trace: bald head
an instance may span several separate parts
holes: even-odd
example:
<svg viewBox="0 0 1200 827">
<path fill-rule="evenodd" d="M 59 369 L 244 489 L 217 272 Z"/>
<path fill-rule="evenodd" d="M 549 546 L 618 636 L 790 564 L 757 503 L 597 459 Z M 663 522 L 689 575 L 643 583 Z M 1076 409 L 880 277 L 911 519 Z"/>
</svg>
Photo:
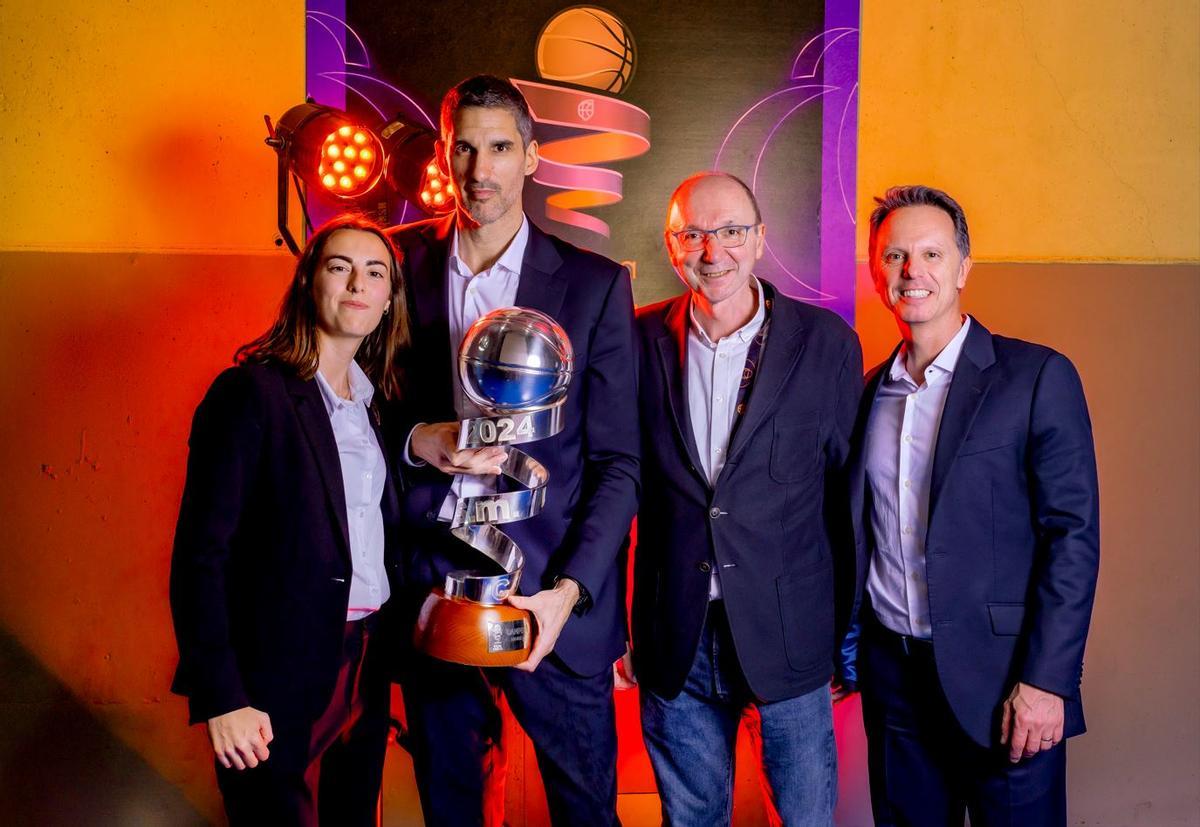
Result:
<svg viewBox="0 0 1200 827">
<path fill-rule="evenodd" d="M 703 171 L 694 174 L 683 180 L 672 194 L 669 204 L 666 230 L 677 231 L 684 227 L 679 223 L 684 207 L 684 202 L 698 195 L 707 200 L 711 199 L 722 203 L 732 209 L 747 207 L 747 218 L 745 223 L 762 224 L 762 218 L 756 196 L 742 180 L 728 173 L 717 171 Z"/>
<path fill-rule="evenodd" d="M 665 229 L 666 248 L 672 264 L 683 282 L 692 293 L 692 300 L 700 315 L 713 320 L 720 316 L 727 322 L 742 320 L 748 312 L 752 316 L 757 300 L 756 288 L 751 286 L 752 269 L 763 253 L 765 228 L 761 222 L 753 193 L 736 177 L 721 172 L 704 172 L 689 177 L 678 186 L 671 198 Z"/>
</svg>

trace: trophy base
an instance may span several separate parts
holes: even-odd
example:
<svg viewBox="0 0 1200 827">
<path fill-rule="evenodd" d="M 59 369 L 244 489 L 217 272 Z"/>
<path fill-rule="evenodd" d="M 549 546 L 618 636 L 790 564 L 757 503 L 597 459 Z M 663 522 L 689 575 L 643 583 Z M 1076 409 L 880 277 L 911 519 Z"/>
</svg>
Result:
<svg viewBox="0 0 1200 827">
<path fill-rule="evenodd" d="M 512 666 L 527 659 L 532 643 L 532 626 L 529 612 L 507 604 L 487 605 L 467 600 L 447 597 L 439 587 L 429 595 L 421 608 L 414 631 L 414 644 L 419 651 L 436 658 L 460 664 L 478 666 Z"/>
</svg>

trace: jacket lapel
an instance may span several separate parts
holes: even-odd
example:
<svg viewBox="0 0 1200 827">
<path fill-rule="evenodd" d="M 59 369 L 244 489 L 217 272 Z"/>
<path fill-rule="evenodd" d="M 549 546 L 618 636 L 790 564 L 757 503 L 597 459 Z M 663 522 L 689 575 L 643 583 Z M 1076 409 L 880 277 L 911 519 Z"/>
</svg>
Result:
<svg viewBox="0 0 1200 827">
<path fill-rule="evenodd" d="M 529 221 L 529 234 L 515 301 L 516 306 L 539 310 L 557 321 L 567 286 L 566 274 L 562 272 L 563 261 L 548 236 Z"/>
<path fill-rule="evenodd" d="M 995 376 L 994 372 L 987 370 L 996 362 L 991 333 L 973 317 L 962 352 L 955 369 L 944 407 L 935 448 L 930 491 L 929 520 L 931 524 L 945 479 L 966 437 Z"/>
<path fill-rule="evenodd" d="M 372 403 L 368 409 L 369 420 L 385 460 L 385 484 L 381 504 L 385 527 L 394 525 L 400 518 L 398 487 L 402 482 L 387 460 L 390 455 L 386 446 L 378 398 L 373 398 Z M 385 558 L 394 558 L 396 550 L 396 543 L 388 541 L 385 545 Z"/>
<path fill-rule="evenodd" d="M 692 471 L 705 486 L 709 488 L 709 482 L 704 476 L 690 420 L 690 412 L 686 388 L 686 366 L 689 294 L 685 293 L 673 301 L 664 318 L 666 333 L 658 337 L 657 346 L 659 361 L 671 416 L 674 422 L 678 439 Z"/>
<path fill-rule="evenodd" d="M 732 434 L 725 468 L 736 465 L 740 454 L 753 434 L 771 414 L 786 383 L 799 360 L 805 346 L 805 325 L 787 301 L 774 301 L 776 292 L 768 282 L 762 280 L 765 298 L 773 301 L 771 321 L 761 355 L 761 364 L 746 401 L 747 408 Z"/>
<path fill-rule="evenodd" d="M 293 402 L 298 419 L 316 459 L 316 464 L 324 485 L 327 500 L 344 554 L 349 560 L 350 550 L 344 488 L 340 460 L 332 427 L 315 379 L 303 380 L 288 372 L 285 376 L 285 383 Z"/>
<path fill-rule="evenodd" d="M 423 365 L 421 386 L 439 410 L 453 418 L 454 404 L 451 377 L 446 368 L 450 361 L 449 326 L 446 281 L 447 260 L 454 218 L 452 214 L 444 220 L 427 225 L 418 233 L 422 243 L 412 245 L 406 252 L 404 268 L 409 280 L 410 306 L 413 310 L 413 352 L 421 354 L 419 365 Z"/>
<path fill-rule="evenodd" d="M 874 369 L 867 380 L 856 418 L 855 430 L 848 459 L 848 469 L 850 484 L 851 510 L 857 541 L 865 547 L 865 543 L 870 530 L 870 516 L 865 512 L 866 499 L 865 488 L 866 484 L 865 449 L 871 410 L 880 387 L 900 349 L 898 343 L 888 358 Z"/>
</svg>

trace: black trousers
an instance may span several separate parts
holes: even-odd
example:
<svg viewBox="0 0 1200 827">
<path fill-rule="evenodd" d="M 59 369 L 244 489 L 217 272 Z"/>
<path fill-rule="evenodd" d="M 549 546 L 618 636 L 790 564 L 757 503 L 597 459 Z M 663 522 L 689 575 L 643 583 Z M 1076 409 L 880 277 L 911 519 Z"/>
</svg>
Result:
<svg viewBox="0 0 1200 827">
<path fill-rule="evenodd" d="M 979 745 L 961 730 L 942 690 L 936 671 L 932 644 L 896 635 L 870 616 L 864 620 L 859 659 L 864 721 L 868 738 L 868 761 L 873 813 L 877 825 L 903 827 L 963 826 L 966 811 L 973 827 L 1064 827 L 1066 823 L 1065 742 L 1012 765 L 1008 759 L 1008 748 L 997 743 L 987 749 Z"/>
<path fill-rule="evenodd" d="M 506 702 L 534 745 L 554 826 L 607 827 L 619 823 L 616 818 L 616 733 L 612 670 L 588 678 L 572 674 L 554 656 L 544 659 L 533 674 L 509 668 L 484 669 L 461 666 L 415 654 L 402 685 L 417 784 L 426 825 L 430 827 L 460 827 L 503 824 L 505 760 L 502 739 L 502 704 Z"/>
<path fill-rule="evenodd" d="M 271 756 L 254 768 L 240 771 L 217 765 L 217 779 L 231 825 L 300 825 L 310 827 L 320 824 L 370 827 L 378 824 L 380 791 L 389 725 L 389 681 L 384 666 L 386 651 L 373 640 L 373 619 L 347 622 L 335 689 L 326 709 L 315 722 L 271 721 L 274 739 L 268 746 Z"/>
</svg>

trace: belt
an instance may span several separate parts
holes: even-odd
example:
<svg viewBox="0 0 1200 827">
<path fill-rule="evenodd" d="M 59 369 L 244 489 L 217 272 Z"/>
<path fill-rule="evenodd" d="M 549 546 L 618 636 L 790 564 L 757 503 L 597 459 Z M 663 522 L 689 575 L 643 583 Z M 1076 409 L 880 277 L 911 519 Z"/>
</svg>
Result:
<svg viewBox="0 0 1200 827">
<path fill-rule="evenodd" d="M 380 622 L 379 616 L 381 612 L 375 611 L 365 617 L 353 620 L 346 620 L 345 632 L 347 636 L 354 634 L 364 633 L 369 634 L 374 633 L 378 629 Z"/>
<path fill-rule="evenodd" d="M 871 623 L 875 637 L 880 641 L 900 651 L 907 656 L 933 658 L 933 644 L 931 640 L 919 638 L 898 633 L 888 628 L 876 619 Z"/>
</svg>

